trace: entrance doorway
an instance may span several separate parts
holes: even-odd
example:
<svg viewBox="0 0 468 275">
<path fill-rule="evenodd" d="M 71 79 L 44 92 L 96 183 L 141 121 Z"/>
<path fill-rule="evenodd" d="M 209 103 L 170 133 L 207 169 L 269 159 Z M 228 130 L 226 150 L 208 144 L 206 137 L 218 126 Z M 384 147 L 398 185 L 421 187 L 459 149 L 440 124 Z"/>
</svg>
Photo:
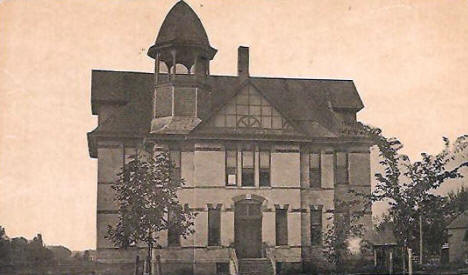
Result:
<svg viewBox="0 0 468 275">
<path fill-rule="evenodd" d="M 235 234 L 235 246 L 238 258 L 258 258 L 262 257 L 262 220 L 261 203 L 254 200 L 243 200 L 237 202 L 235 205 L 235 218 L 234 222 Z"/>
</svg>

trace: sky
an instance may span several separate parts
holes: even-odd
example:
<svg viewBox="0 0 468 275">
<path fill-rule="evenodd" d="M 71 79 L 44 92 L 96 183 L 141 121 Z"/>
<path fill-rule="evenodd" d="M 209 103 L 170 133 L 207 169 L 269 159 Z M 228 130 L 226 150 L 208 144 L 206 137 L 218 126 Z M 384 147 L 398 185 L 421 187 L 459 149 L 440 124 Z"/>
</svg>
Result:
<svg viewBox="0 0 468 275">
<path fill-rule="evenodd" d="M 95 248 L 96 196 L 96 160 L 89 157 L 86 136 L 97 124 L 97 118 L 91 114 L 90 99 L 91 69 L 153 72 L 154 63 L 146 54 L 148 47 L 153 44 L 163 19 L 176 0 L 105 0 L 95 1 L 73 0 L 0 0 L 0 225 L 5 226 L 9 236 L 23 236 L 30 238 L 41 232 L 46 244 L 61 244 L 75 250 Z M 353 79 L 366 107 L 358 115 L 359 120 L 383 129 L 385 136 L 397 136 L 405 145 L 403 152 L 416 160 L 420 152 L 438 153 L 443 147 L 442 135 L 452 139 L 468 132 L 468 1 L 403 0 L 339 0 L 250 0 L 186 0 L 202 20 L 212 46 L 219 50 L 211 64 L 211 74 L 236 75 L 237 46 L 250 46 L 250 74 L 258 76 Z M 373 171 L 377 167 L 373 151 Z"/>
</svg>

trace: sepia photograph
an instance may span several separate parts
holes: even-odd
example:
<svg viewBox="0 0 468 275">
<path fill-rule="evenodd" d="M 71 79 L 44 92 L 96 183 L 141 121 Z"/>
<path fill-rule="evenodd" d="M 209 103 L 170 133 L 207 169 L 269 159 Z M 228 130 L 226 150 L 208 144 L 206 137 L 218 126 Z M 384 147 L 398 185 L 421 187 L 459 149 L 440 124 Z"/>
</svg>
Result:
<svg viewBox="0 0 468 275">
<path fill-rule="evenodd" d="M 468 274 L 468 0 L 413 0 L 0 0 L 0 275 L 262 275 L 365 274 Z"/>
</svg>

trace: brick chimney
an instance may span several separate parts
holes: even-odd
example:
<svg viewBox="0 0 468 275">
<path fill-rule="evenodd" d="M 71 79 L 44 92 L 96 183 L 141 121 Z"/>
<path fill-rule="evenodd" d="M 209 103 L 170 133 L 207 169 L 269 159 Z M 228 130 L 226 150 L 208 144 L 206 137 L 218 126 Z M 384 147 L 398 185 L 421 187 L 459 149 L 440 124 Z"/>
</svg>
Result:
<svg viewBox="0 0 468 275">
<path fill-rule="evenodd" d="M 239 46 L 238 51 L 238 75 L 239 79 L 241 82 L 245 80 L 249 77 L 249 48 L 244 46 Z"/>
</svg>

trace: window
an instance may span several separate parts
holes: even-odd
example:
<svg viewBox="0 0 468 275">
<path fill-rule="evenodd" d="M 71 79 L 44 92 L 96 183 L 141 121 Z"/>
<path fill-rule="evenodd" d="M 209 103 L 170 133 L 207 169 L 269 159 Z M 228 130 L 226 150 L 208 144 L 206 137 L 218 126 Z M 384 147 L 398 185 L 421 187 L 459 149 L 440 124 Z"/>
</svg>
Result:
<svg viewBox="0 0 468 275">
<path fill-rule="evenodd" d="M 350 225 L 350 221 L 351 222 L 349 210 L 341 210 L 337 212 L 336 212 L 334 216 L 334 223 L 337 229 L 338 228 L 343 228 Z"/>
<path fill-rule="evenodd" d="M 276 217 L 275 221 L 276 231 L 276 245 L 278 246 L 283 245 L 287 245 L 288 243 L 288 231 L 287 226 L 288 228 L 287 217 L 287 209 L 276 209 Z"/>
<path fill-rule="evenodd" d="M 322 207 L 311 207 L 310 217 L 310 221 L 311 241 L 311 245 L 321 245 L 322 243 Z"/>
<path fill-rule="evenodd" d="M 270 151 L 260 151 L 259 156 L 260 164 L 259 177 L 259 185 L 262 186 L 270 186 L 270 166 L 271 158 Z"/>
<path fill-rule="evenodd" d="M 168 218 L 168 222 L 169 226 L 168 231 L 168 245 L 169 247 L 173 247 L 180 246 L 180 235 L 178 232 L 175 223 L 176 225 L 175 216 L 175 212 L 170 210 L 169 209 Z"/>
<path fill-rule="evenodd" d="M 180 180 L 181 178 L 181 152 L 179 151 L 172 151 L 171 149 L 170 154 L 170 159 L 172 162 L 174 166 L 173 169 L 173 175 L 172 175 L 174 180 Z"/>
<path fill-rule="evenodd" d="M 336 183 L 339 184 L 348 184 L 348 154 L 344 152 L 337 152 L 335 155 L 335 173 Z"/>
<path fill-rule="evenodd" d="M 221 216 L 220 209 L 209 209 L 208 212 L 208 246 L 217 246 L 221 245 L 220 242 L 220 235 L 221 229 L 220 231 Z"/>
<path fill-rule="evenodd" d="M 225 155 L 226 179 L 225 177 L 226 185 L 229 186 L 236 186 L 237 184 L 237 150 L 226 150 Z"/>
<path fill-rule="evenodd" d="M 320 188 L 321 186 L 321 157 L 320 153 L 310 153 L 309 156 L 309 181 L 310 187 L 316 187 Z"/>
<path fill-rule="evenodd" d="M 254 165 L 255 155 L 253 150 L 249 150 L 251 151 L 242 151 L 242 186 L 255 186 L 255 180 Z"/>
<path fill-rule="evenodd" d="M 252 88 L 248 87 L 236 96 L 235 99 L 223 108 L 213 121 L 215 127 L 242 128 L 252 128 L 275 129 L 292 129 L 288 123 L 275 108 L 270 105 L 266 99 Z"/>
</svg>

